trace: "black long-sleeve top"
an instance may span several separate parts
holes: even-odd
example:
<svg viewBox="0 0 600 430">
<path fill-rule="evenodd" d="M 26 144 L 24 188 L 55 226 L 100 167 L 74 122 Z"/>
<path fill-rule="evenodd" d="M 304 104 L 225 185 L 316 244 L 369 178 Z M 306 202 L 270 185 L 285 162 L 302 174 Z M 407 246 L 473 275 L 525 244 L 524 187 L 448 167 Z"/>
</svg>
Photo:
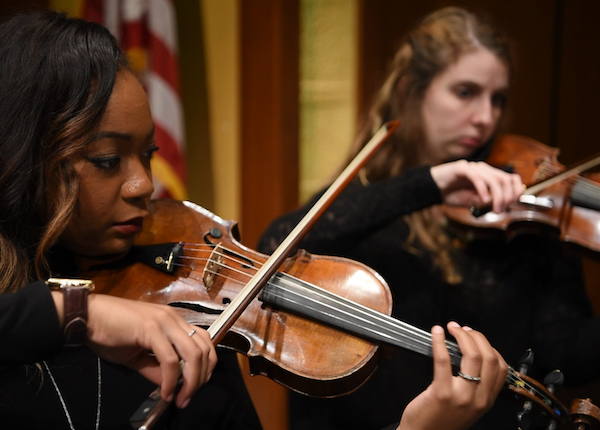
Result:
<svg viewBox="0 0 600 430">
<path fill-rule="evenodd" d="M 298 247 L 313 253 L 347 257 L 364 263 L 378 271 L 389 284 L 394 299 L 393 316 L 426 330 L 435 324 L 445 325 L 450 319 L 481 331 L 510 364 L 515 366 L 528 347 L 532 348 L 535 356 L 534 365 L 529 375 L 541 380 L 550 371 L 559 368 L 564 372 L 566 383 L 576 384 L 597 379 L 600 374 L 600 319 L 594 317 L 585 290 L 580 259 L 566 250 L 560 242 L 541 236 L 520 236 L 507 243 L 481 240 L 473 241 L 464 249 L 454 251 L 453 258 L 463 277 L 463 282 L 457 285 L 446 284 L 426 252 L 420 251 L 419 244 L 405 245 L 410 230 L 401 216 L 441 202 L 441 195 L 429 172 L 429 167 L 423 166 L 386 180 L 364 186 L 358 182 L 351 183 L 312 228 Z M 397 348 L 390 358 L 382 360 L 374 376 L 353 394 L 333 399 L 314 399 L 292 393 L 292 430 L 357 428 L 376 429 L 396 421 L 404 406 L 432 381 L 432 360 Z M 304 207 L 275 220 L 264 233 L 258 245 L 259 252 L 271 253 L 307 211 L 313 202 Z M 502 430 L 516 428 L 516 415 L 521 405 L 511 399 L 499 398 L 491 410 L 474 428 Z"/>
<path fill-rule="evenodd" d="M 58 317 L 50 291 L 44 282 L 40 281 L 21 288 L 16 293 L 0 294 L 0 364 L 15 363 L 33 363 L 58 352 L 62 346 L 62 337 Z"/>
<path fill-rule="evenodd" d="M 100 376 L 97 357 L 86 347 L 62 348 L 62 335 L 55 306 L 48 288 L 42 280 L 23 287 L 13 294 L 0 294 L 0 429 L 6 430 L 69 429 L 67 411 L 75 429 L 94 429 L 99 399 L 98 390 L 100 385 L 100 430 L 132 430 L 128 419 L 157 387 L 134 370 L 100 360 Z M 197 391 L 186 409 L 178 410 L 172 405 L 163 415 L 155 429 L 259 430 L 261 426 L 243 381 L 234 351 L 218 350 L 219 360 L 210 380 Z M 51 370 L 52 378 L 46 369 L 46 363 Z M 65 402 L 62 406 L 58 391 Z"/>
</svg>

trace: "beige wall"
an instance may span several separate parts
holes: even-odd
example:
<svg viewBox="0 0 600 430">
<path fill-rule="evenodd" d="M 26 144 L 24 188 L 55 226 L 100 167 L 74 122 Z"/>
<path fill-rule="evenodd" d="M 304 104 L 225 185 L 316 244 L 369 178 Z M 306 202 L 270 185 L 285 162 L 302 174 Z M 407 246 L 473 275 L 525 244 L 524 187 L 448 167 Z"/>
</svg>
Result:
<svg viewBox="0 0 600 430">
<path fill-rule="evenodd" d="M 356 69 L 357 49 L 357 21 L 358 5 L 356 0 L 301 0 L 300 75 L 300 200 L 304 202 L 323 187 L 329 184 L 345 159 L 355 132 L 357 73 Z"/>
<path fill-rule="evenodd" d="M 239 197 L 240 190 L 239 163 L 239 63 L 238 0 L 200 0 L 205 46 L 205 57 L 208 97 L 210 138 L 213 169 L 214 210 L 221 218 L 236 220 L 240 218 Z M 195 160 L 190 160 L 192 167 Z"/>
</svg>

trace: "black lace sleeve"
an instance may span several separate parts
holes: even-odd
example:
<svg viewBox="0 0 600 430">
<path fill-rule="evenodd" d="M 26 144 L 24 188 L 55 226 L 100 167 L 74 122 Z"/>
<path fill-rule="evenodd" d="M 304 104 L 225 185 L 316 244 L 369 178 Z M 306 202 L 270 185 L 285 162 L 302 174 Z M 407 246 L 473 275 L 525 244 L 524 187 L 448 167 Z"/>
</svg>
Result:
<svg viewBox="0 0 600 430">
<path fill-rule="evenodd" d="M 392 221 L 402 215 L 442 202 L 441 194 L 430 173 L 430 166 L 421 166 L 407 171 L 396 177 L 364 186 L 357 180 L 348 185 L 311 229 L 299 246 L 310 251 L 324 254 L 335 253 L 331 246 L 338 248 L 350 239 L 355 240 Z M 276 219 L 261 236 L 258 246 L 259 251 L 268 254 L 272 253 L 318 199 L 320 194 L 302 208 Z"/>
</svg>

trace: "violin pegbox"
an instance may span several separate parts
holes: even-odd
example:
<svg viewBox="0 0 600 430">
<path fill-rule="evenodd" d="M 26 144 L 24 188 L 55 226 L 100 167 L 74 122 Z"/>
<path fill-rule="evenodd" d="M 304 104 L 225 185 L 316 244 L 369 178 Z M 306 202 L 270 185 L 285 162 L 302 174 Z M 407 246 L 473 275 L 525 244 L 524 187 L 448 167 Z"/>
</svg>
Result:
<svg viewBox="0 0 600 430">
<path fill-rule="evenodd" d="M 531 349 L 528 349 L 519 361 L 519 371 L 510 371 L 507 378 L 508 388 L 519 398 L 524 399 L 523 406 L 517 416 L 518 428 L 524 430 L 531 428 L 533 420 L 538 421 L 541 419 L 548 423 L 547 429 L 554 429 L 559 422 L 562 423 L 570 422 L 571 418 L 568 409 L 554 396 L 555 388 L 563 384 L 564 376 L 559 370 L 552 371 L 545 377 L 543 385 L 525 375 L 533 363 L 534 355 Z"/>
</svg>

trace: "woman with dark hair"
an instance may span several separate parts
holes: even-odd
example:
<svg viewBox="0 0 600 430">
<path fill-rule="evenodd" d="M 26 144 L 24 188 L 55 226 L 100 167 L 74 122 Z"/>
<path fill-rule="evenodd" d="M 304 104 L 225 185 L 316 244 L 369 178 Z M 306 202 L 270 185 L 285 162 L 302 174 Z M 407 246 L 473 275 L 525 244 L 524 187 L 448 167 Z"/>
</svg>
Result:
<svg viewBox="0 0 600 430">
<path fill-rule="evenodd" d="M 219 351 L 219 361 L 215 368 L 215 351 L 206 331 L 188 324 L 173 308 L 89 293 L 90 281 L 76 278 L 92 261 L 117 262 L 130 251 L 147 215 L 153 189 L 150 161 L 157 148 L 154 141 L 154 127 L 145 91 L 130 70 L 114 38 L 102 26 L 49 11 L 18 14 L 0 23 L 0 340 L 0 423 L 3 428 L 36 429 L 130 429 L 129 418 L 153 390 L 153 382 L 161 385 L 161 395 L 183 409 L 170 408 L 154 428 L 259 429 L 260 424 L 246 391 L 233 353 Z M 435 376 L 430 386 L 406 409 L 400 430 L 423 430 L 443 426 L 449 430 L 463 429 L 491 405 L 507 375 L 507 364 L 480 333 L 452 322 L 447 329 L 457 340 L 463 353 L 461 368 L 466 374 L 482 375 L 480 383 L 453 377 L 444 332 L 438 325 L 432 329 Z M 179 393 L 174 396 L 181 365 L 184 380 Z"/>
<path fill-rule="evenodd" d="M 439 203 L 490 204 L 499 212 L 518 197 L 522 186 L 519 179 L 479 161 L 491 145 L 504 111 L 509 89 L 511 58 L 507 38 L 484 20 L 462 8 L 448 7 L 431 13 L 410 31 L 397 51 L 388 76 L 369 111 L 368 119 L 356 139 L 351 156 L 357 153 L 384 122 L 399 119 L 402 124 L 314 226 L 298 246 L 312 253 L 342 256 L 361 261 L 379 272 L 391 287 L 394 303 L 393 316 L 424 329 L 442 321 L 454 320 L 483 332 L 508 362 L 516 364 L 529 347 L 533 349 L 536 358 L 531 375 L 539 379 L 558 367 L 564 372 L 566 383 L 576 383 L 600 377 L 599 320 L 594 318 L 586 293 L 579 258 L 565 251 L 559 242 L 549 237 L 522 235 L 508 244 L 487 240 L 473 240 L 452 230 L 443 215 Z M 394 420 L 387 412 L 390 404 L 406 404 L 426 386 L 431 377 L 430 363 L 408 351 L 394 350 L 389 360 L 383 360 L 372 378 L 352 394 L 334 399 L 313 399 L 291 394 L 292 430 L 309 429 L 317 424 L 323 429 L 359 428 L 372 430 Z M 257 250 L 270 254 L 307 211 L 313 202 L 274 221 L 261 237 Z M 475 427 L 485 429 L 504 429 L 517 427 L 518 401 L 500 399 Z M 454 185 L 440 178 L 440 171 L 462 169 L 463 177 L 458 196 Z M 464 181 L 471 182 L 476 193 L 465 195 Z M 490 196 L 481 191 L 481 184 L 489 188 Z"/>
<path fill-rule="evenodd" d="M 75 278 L 89 257 L 112 261 L 127 253 L 141 227 L 153 188 L 149 163 L 155 149 L 154 128 L 144 90 L 131 72 L 123 52 L 105 27 L 48 11 L 17 14 L 0 24 L 0 253 L 0 422 L 2 428 L 81 428 L 130 429 L 129 418 L 155 388 L 153 383 L 160 384 L 162 397 L 182 408 L 191 402 L 193 408 L 167 411 L 159 427 L 194 428 L 200 416 L 207 428 L 260 428 L 233 355 L 225 357 L 215 366 L 217 356 L 208 333 L 187 323 L 170 307 L 87 293 L 85 281 L 51 281 L 58 291 L 51 291 L 45 280 L 52 276 Z M 182 360 L 183 364 L 181 390 L 174 396 Z M 202 401 L 191 395 L 201 386 Z"/>
</svg>

